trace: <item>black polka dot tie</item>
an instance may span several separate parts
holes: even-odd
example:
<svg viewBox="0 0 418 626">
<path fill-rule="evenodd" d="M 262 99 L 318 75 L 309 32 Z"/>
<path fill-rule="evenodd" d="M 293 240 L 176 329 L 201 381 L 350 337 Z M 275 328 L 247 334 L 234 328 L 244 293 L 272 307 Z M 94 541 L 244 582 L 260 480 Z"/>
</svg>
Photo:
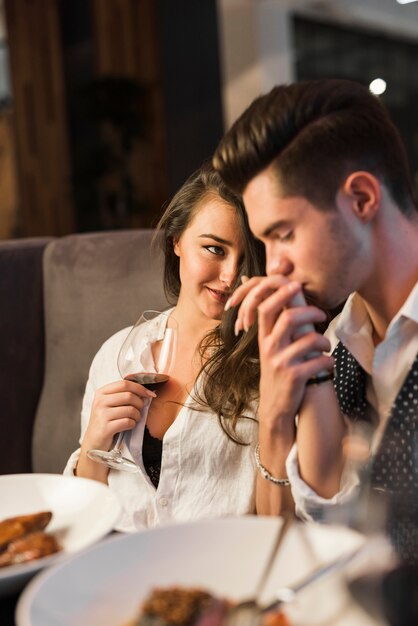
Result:
<svg viewBox="0 0 418 626">
<path fill-rule="evenodd" d="M 383 493 L 388 497 L 388 530 L 392 540 L 404 560 L 418 560 L 418 354 L 391 408 L 385 430 L 370 469 L 370 485 L 373 490 Z M 336 374 L 334 383 L 338 400 L 342 411 L 353 423 L 362 420 L 368 422 L 372 421 L 373 410 L 366 398 L 366 374 L 344 345 L 340 341 L 333 353 L 336 360 Z"/>
<path fill-rule="evenodd" d="M 340 406 L 343 413 L 353 422 L 361 420 L 371 422 L 372 408 L 366 399 L 366 373 L 356 360 L 343 344 L 340 341 L 333 352 L 333 356 L 336 362 L 334 384 Z"/>
</svg>

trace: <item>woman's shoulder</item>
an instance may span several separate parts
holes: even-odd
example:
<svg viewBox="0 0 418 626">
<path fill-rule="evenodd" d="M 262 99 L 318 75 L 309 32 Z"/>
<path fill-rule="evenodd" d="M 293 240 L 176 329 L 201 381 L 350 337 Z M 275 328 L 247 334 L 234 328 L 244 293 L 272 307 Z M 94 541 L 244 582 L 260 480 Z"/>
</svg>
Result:
<svg viewBox="0 0 418 626">
<path fill-rule="evenodd" d="M 118 331 L 105 340 L 95 355 L 93 359 L 91 368 L 94 369 L 101 366 L 103 363 L 112 362 L 116 362 L 117 354 L 118 354 L 123 343 L 133 326 L 129 326 Z"/>
</svg>

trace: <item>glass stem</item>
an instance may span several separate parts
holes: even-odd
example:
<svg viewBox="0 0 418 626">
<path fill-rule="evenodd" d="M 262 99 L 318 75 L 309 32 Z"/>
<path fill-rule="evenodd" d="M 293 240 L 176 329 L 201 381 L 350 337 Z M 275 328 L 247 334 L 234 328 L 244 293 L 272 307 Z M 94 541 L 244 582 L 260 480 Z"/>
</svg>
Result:
<svg viewBox="0 0 418 626">
<path fill-rule="evenodd" d="M 114 447 L 112 448 L 112 452 L 119 454 L 121 453 L 121 449 L 124 437 L 124 432 L 119 432 Z"/>
</svg>

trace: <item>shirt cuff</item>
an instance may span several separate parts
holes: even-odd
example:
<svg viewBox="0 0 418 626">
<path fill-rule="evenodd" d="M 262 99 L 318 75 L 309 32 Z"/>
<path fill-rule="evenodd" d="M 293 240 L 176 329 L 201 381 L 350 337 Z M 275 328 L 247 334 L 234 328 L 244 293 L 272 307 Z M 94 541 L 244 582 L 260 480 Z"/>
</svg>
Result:
<svg viewBox="0 0 418 626">
<path fill-rule="evenodd" d="M 80 449 L 79 449 L 74 452 L 73 452 L 68 460 L 63 472 L 64 475 L 69 476 L 75 476 L 75 469 L 77 465 L 80 454 Z"/>
<path fill-rule="evenodd" d="M 297 444 L 294 444 L 290 452 L 286 461 L 286 466 L 287 474 L 291 484 L 291 489 L 297 516 L 305 520 L 332 523 L 348 523 L 346 518 L 349 505 L 354 499 L 358 492 L 359 486 L 359 479 L 357 473 L 351 470 L 344 472 L 341 482 L 341 488 L 333 497 L 328 499 L 320 496 L 308 485 L 306 484 L 300 476 L 299 468 Z"/>
</svg>

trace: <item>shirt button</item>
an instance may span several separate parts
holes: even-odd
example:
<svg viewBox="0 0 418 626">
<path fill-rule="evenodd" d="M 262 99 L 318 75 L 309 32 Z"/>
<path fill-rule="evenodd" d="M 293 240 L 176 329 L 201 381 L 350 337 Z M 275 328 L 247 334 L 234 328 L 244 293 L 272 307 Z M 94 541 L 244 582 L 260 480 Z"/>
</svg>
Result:
<svg viewBox="0 0 418 626">
<path fill-rule="evenodd" d="M 163 507 L 167 507 L 168 503 L 168 502 L 167 498 L 163 497 L 159 500 L 161 506 Z"/>
</svg>

